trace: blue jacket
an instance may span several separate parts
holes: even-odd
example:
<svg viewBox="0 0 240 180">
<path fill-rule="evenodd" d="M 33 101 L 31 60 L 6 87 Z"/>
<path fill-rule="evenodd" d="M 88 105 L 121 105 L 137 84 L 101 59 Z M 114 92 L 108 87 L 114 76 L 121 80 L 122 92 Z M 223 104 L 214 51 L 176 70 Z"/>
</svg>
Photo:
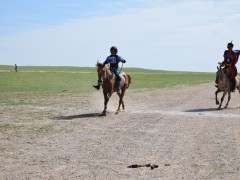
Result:
<svg viewBox="0 0 240 180">
<path fill-rule="evenodd" d="M 124 64 L 125 60 L 120 56 L 116 55 L 111 55 L 107 57 L 104 63 L 105 64 L 111 63 L 110 64 L 110 69 L 118 69 L 118 66 L 119 62 L 123 62 Z"/>
</svg>

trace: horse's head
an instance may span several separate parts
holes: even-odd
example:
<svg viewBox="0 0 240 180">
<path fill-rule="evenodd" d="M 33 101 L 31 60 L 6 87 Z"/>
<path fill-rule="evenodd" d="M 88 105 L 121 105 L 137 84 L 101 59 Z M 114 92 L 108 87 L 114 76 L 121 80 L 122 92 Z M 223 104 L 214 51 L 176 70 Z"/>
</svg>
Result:
<svg viewBox="0 0 240 180">
<path fill-rule="evenodd" d="M 102 79 L 102 77 L 104 73 L 103 64 L 98 61 L 96 65 L 97 70 L 99 79 Z"/>
<path fill-rule="evenodd" d="M 219 83 L 219 81 L 225 81 L 227 77 L 230 77 L 230 75 L 232 72 L 230 68 L 226 70 L 220 67 L 220 66 L 216 68 L 218 69 L 218 70 L 216 74 L 216 83 Z"/>
<path fill-rule="evenodd" d="M 109 69 L 107 65 L 104 66 L 103 63 L 101 63 L 98 61 L 96 65 L 99 79 L 101 79 L 99 78 L 103 79 L 101 78 L 106 79 L 107 74 L 107 70 Z"/>
<path fill-rule="evenodd" d="M 225 76 L 226 78 L 226 74 L 223 69 L 219 66 L 217 66 L 217 70 L 218 70 L 216 73 L 216 81 L 215 81 L 218 85 L 219 81 L 222 81 Z"/>
</svg>

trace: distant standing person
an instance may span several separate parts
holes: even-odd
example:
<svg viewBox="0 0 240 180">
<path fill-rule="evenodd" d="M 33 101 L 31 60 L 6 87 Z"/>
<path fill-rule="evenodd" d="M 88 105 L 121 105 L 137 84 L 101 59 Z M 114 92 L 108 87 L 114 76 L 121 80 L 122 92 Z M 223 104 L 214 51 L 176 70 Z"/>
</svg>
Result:
<svg viewBox="0 0 240 180">
<path fill-rule="evenodd" d="M 17 72 L 17 68 L 18 68 L 16 64 L 15 65 L 15 72 Z"/>
</svg>

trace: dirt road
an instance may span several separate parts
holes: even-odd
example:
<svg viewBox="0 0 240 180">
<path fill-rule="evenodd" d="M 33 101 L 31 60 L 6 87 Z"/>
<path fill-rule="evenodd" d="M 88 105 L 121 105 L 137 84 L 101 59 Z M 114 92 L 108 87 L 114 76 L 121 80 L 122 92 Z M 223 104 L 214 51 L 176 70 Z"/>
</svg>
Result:
<svg viewBox="0 0 240 180">
<path fill-rule="evenodd" d="M 234 93 L 228 109 L 218 111 L 214 99 L 214 93 L 215 89 L 212 84 L 190 87 L 179 87 L 168 89 L 147 91 L 147 90 L 136 91 L 130 90 L 125 96 L 126 112 L 115 115 L 118 100 L 116 95 L 112 97 L 109 106 L 109 112 L 107 117 L 97 117 L 103 108 L 103 98 L 100 92 L 87 95 L 72 95 L 66 93 L 58 97 L 49 98 L 39 97 L 28 101 L 41 103 L 41 106 L 31 105 L 0 105 L 0 124 L 12 124 L 0 130 L 0 179 L 120 179 L 229 179 L 240 179 L 240 94 Z M 157 165 L 157 168 L 151 170 L 151 167 L 128 168 L 128 166 L 146 164 Z"/>
</svg>

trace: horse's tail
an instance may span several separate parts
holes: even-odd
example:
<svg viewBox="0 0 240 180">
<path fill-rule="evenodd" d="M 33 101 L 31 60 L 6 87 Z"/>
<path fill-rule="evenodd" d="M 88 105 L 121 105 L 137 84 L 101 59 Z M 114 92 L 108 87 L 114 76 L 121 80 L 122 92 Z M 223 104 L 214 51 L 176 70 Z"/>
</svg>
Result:
<svg viewBox="0 0 240 180">
<path fill-rule="evenodd" d="M 236 85 L 239 92 L 240 95 L 240 77 L 238 75 L 236 78 Z"/>
<path fill-rule="evenodd" d="M 132 77 L 130 75 L 127 75 L 128 79 L 128 83 L 127 87 L 128 89 L 131 83 L 132 79 Z"/>
</svg>

